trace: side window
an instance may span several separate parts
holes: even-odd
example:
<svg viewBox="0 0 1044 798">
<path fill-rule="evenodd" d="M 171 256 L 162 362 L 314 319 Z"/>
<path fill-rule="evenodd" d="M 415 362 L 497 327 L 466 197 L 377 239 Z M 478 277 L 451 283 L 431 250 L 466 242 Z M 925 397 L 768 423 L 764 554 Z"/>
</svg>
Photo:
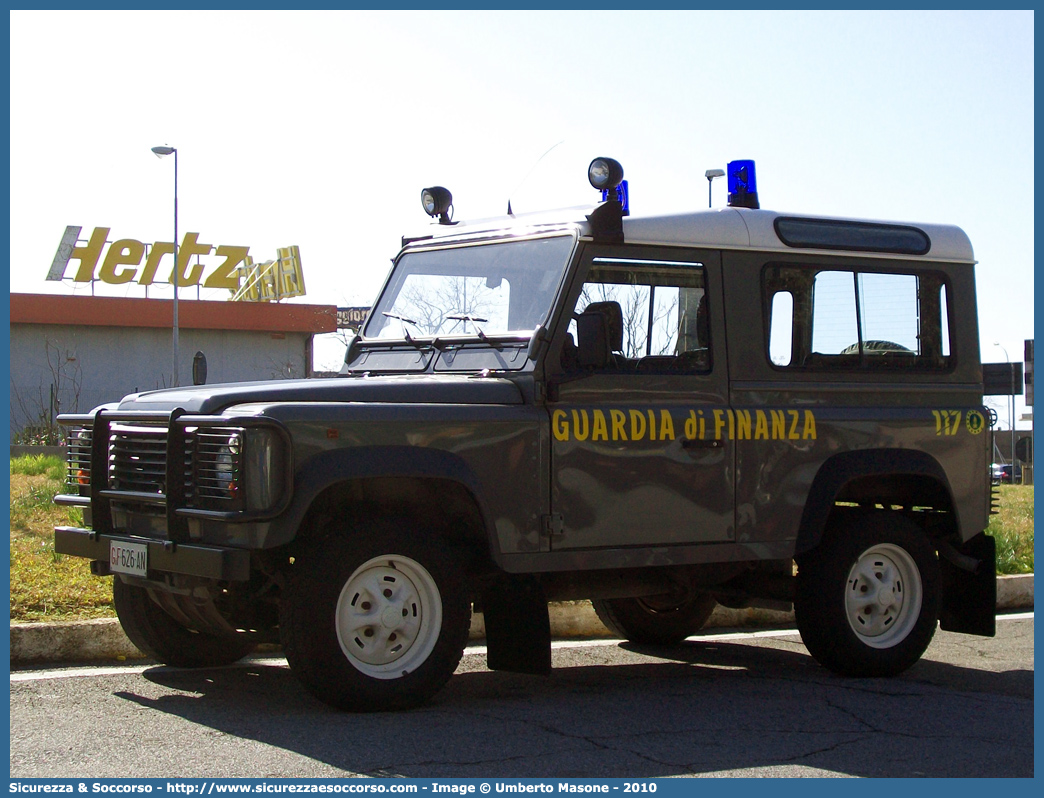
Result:
<svg viewBox="0 0 1044 798">
<path fill-rule="evenodd" d="M 771 363 L 778 367 L 840 370 L 863 370 L 915 368 L 944 369 L 950 366 L 950 332 L 945 279 L 939 273 L 903 274 L 792 267 L 768 267 L 764 273 L 764 295 L 770 311 L 767 351 Z"/>
<path fill-rule="evenodd" d="M 789 366 L 792 362 L 792 338 L 794 326 L 794 297 L 789 291 L 780 291 L 772 295 L 769 327 L 770 333 L 769 349 L 770 359 L 773 365 L 782 366 Z"/>
<path fill-rule="evenodd" d="M 702 264 L 691 262 L 594 258 L 575 308 L 569 330 L 571 338 L 563 355 L 563 366 L 570 371 L 580 367 L 569 347 L 579 341 L 578 321 L 582 315 L 602 314 L 609 332 L 611 356 L 606 370 L 616 372 L 647 373 L 695 373 L 709 371 L 711 366 L 708 304 L 705 294 L 705 276 Z"/>
<path fill-rule="evenodd" d="M 859 354 L 861 346 L 878 351 L 919 353 L 918 335 L 917 278 L 912 275 L 882 274 L 823 271 L 814 276 L 813 292 L 812 353 L 828 355 Z"/>
<path fill-rule="evenodd" d="M 855 296 L 853 289 L 853 273 L 824 271 L 815 276 L 812 288 L 813 311 L 812 316 L 812 352 L 823 354 L 839 354 L 851 344 L 858 341 L 858 332 Z"/>
<path fill-rule="evenodd" d="M 940 348 L 942 356 L 949 358 L 950 352 L 949 321 L 948 314 L 948 305 L 946 285 L 942 284 L 940 287 L 940 294 L 939 298 L 940 304 L 941 326 L 941 333 Z"/>
</svg>

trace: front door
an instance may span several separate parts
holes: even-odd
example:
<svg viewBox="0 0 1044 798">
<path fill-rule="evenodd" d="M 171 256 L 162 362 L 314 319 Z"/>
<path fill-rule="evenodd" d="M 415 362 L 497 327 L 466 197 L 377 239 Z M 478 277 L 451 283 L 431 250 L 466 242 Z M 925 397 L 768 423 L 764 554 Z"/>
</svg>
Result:
<svg viewBox="0 0 1044 798">
<path fill-rule="evenodd" d="M 611 352 L 608 365 L 583 366 L 575 348 L 580 329 L 574 320 L 562 351 L 563 374 L 549 404 L 552 456 L 552 510 L 562 521 L 551 545 L 554 550 L 664 546 L 734 540 L 734 452 L 729 427 L 725 330 L 722 319 L 721 260 L 718 252 L 659 248 L 589 246 L 584 255 L 584 281 L 574 308 L 574 319 L 585 313 L 604 314 Z"/>
</svg>

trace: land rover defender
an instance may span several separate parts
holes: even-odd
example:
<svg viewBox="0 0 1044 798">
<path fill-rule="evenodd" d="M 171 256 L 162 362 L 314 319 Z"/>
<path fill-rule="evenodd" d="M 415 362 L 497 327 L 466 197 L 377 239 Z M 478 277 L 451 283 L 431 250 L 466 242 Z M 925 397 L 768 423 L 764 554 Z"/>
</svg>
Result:
<svg viewBox="0 0 1044 798">
<path fill-rule="evenodd" d="M 404 243 L 338 378 L 179 387 L 136 394 L 83 415 L 66 415 L 69 489 L 55 501 L 83 509 L 84 526 L 56 528 L 55 551 L 90 559 L 93 574 L 113 577 L 114 605 L 127 635 L 144 653 L 171 665 L 205 667 L 232 663 L 263 642 L 280 642 L 292 670 L 312 695 L 353 712 L 411 707 L 430 699 L 451 677 L 463 653 L 472 611 L 484 613 L 490 668 L 543 674 L 551 668 L 548 601 L 590 599 L 609 631 L 640 644 L 673 645 L 698 632 L 716 605 L 793 607 L 802 638 L 813 658 L 840 675 L 871 677 L 898 674 L 922 656 L 937 627 L 977 635 L 994 635 L 996 578 L 993 539 L 984 535 L 992 505 L 987 411 L 983 408 L 972 247 L 958 227 L 814 217 L 759 209 L 752 161 L 729 164 L 729 207 L 661 216 L 630 216 L 621 165 L 603 157 L 592 162 L 589 178 L 604 200 L 585 210 L 455 223 L 450 192 L 433 186 L 421 198 L 435 224 Z"/>
</svg>

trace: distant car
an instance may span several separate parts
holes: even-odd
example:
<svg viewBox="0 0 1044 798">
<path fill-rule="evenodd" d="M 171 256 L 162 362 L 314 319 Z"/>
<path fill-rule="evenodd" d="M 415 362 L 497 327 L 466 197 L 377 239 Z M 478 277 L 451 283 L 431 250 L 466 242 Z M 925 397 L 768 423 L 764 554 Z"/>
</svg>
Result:
<svg viewBox="0 0 1044 798">
<path fill-rule="evenodd" d="M 1017 465 L 1014 466 L 1014 481 L 1012 477 L 1013 471 L 1013 464 L 1004 464 L 1000 466 L 1001 470 L 1001 474 L 1000 481 L 1003 483 L 1021 483 L 1022 475 L 1022 471 L 1021 466 Z"/>
<path fill-rule="evenodd" d="M 1002 483 L 1004 467 L 1000 464 L 994 462 L 991 466 L 991 480 L 994 485 Z"/>
</svg>

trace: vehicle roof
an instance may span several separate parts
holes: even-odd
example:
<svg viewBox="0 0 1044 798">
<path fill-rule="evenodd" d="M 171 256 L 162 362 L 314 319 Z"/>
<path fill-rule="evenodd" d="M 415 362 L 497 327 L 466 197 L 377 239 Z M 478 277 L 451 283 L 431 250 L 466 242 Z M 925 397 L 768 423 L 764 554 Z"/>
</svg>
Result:
<svg viewBox="0 0 1044 798">
<path fill-rule="evenodd" d="M 837 254 L 837 250 L 819 250 L 788 246 L 780 241 L 773 222 L 780 217 L 841 222 L 857 222 L 877 224 L 896 224 L 919 229 L 929 237 L 929 252 L 919 256 L 903 254 L 890 257 L 974 263 L 972 244 L 965 232 L 957 226 L 931 223 L 917 223 L 820 216 L 728 207 L 666 215 L 628 216 L 623 219 L 624 241 L 628 243 L 699 246 L 720 249 L 745 249 L 768 251 Z M 579 227 L 581 235 L 592 235 L 586 216 L 594 207 L 575 208 L 445 225 L 433 224 L 421 235 L 406 241 L 483 237 L 499 232 L 513 234 L 547 231 L 565 227 Z"/>
</svg>

